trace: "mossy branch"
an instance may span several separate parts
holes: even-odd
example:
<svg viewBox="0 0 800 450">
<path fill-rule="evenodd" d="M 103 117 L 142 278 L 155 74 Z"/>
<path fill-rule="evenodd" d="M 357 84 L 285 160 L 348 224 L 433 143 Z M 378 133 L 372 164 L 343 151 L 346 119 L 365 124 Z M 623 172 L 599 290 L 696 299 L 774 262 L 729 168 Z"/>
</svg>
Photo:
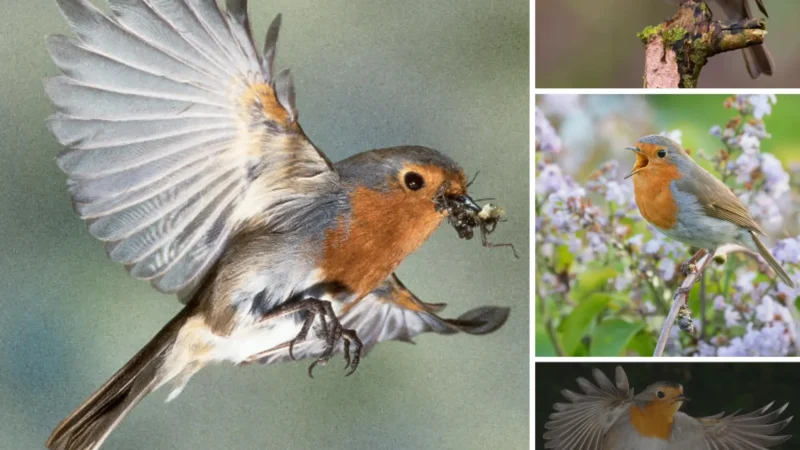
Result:
<svg viewBox="0 0 800 450">
<path fill-rule="evenodd" d="M 710 57 L 723 52 L 743 49 L 750 46 L 762 44 L 767 33 L 765 22 L 760 19 L 751 19 L 739 21 L 714 21 L 711 13 L 705 3 L 689 0 L 681 6 L 676 14 L 667 21 L 656 26 L 649 26 L 636 35 L 645 45 L 645 61 L 644 88 L 696 88 L 701 71 Z"/>
</svg>

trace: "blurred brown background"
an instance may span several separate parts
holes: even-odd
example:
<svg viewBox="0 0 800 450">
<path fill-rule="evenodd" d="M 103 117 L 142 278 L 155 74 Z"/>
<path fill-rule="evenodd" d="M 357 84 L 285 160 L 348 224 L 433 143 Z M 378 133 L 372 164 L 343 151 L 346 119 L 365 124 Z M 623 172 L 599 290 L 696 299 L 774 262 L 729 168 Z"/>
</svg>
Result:
<svg viewBox="0 0 800 450">
<path fill-rule="evenodd" d="M 536 45 L 536 88 L 641 88 L 644 64 L 644 46 L 635 35 L 647 26 L 658 24 L 674 14 L 678 6 L 666 0 L 537 0 L 535 21 Z M 793 0 L 763 0 L 770 15 L 767 24 L 768 35 L 766 41 L 775 61 L 776 73 L 771 77 L 763 76 L 754 81 L 750 78 L 745 68 L 742 51 L 729 52 L 712 57 L 702 72 L 699 83 L 700 88 L 800 88 L 800 30 L 796 27 L 800 20 L 800 2 Z M 756 17 L 762 17 L 753 0 L 749 0 Z"/>
<path fill-rule="evenodd" d="M 421 336 L 416 346 L 395 342 L 382 344 L 363 360 L 357 373 L 345 379 L 341 357 L 316 371 L 314 381 L 306 375 L 307 362 L 268 367 L 219 365 L 202 370 L 175 401 L 164 405 L 165 391 L 147 397 L 106 443 L 108 449 L 413 449 L 529 448 L 529 286 L 528 282 L 529 186 L 529 9 L 528 0 L 516 0 L 493 4 L 482 1 L 376 1 L 250 0 L 250 11 L 259 46 L 273 16 L 284 13 L 276 67 L 293 69 L 300 120 L 309 137 L 335 161 L 364 150 L 402 144 L 419 144 L 438 148 L 461 163 L 467 172 L 482 171 L 471 191 L 477 198 L 494 196 L 511 216 L 492 237 L 515 244 L 522 259 L 516 260 L 507 249 L 484 249 L 478 241 L 460 241 L 453 229 L 444 227 L 398 270 L 405 284 L 427 302 L 449 302 L 445 315 L 452 317 L 485 303 L 512 307 L 507 325 L 490 336 Z M 51 429 L 137 351 L 181 308 L 177 301 L 128 276 L 122 267 L 107 260 L 102 244 L 91 237 L 69 204 L 64 177 L 53 161 L 60 148 L 43 123 L 53 110 L 42 88 L 42 79 L 57 72 L 43 46 L 45 34 L 69 32 L 54 0 L 3 1 L 0 34 L 0 356 L 0 449 L 42 449 Z"/>
</svg>

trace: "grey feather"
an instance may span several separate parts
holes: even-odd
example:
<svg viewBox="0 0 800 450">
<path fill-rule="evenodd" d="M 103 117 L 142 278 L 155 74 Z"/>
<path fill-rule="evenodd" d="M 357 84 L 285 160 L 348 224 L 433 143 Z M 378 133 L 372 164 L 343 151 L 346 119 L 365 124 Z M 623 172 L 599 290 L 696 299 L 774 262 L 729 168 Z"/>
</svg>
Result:
<svg viewBox="0 0 800 450">
<path fill-rule="evenodd" d="M 206 237 L 205 233 L 211 230 L 223 211 L 230 210 L 227 206 L 237 197 L 241 195 L 243 188 L 243 183 L 239 181 L 230 184 L 198 213 L 194 220 L 162 246 L 152 251 L 143 258 L 139 259 L 131 269 L 131 275 L 140 278 L 149 279 L 163 275 L 180 260 L 195 243 L 203 247 L 216 240 L 216 236 L 198 243 L 201 237 Z M 111 258 L 122 263 L 122 258 L 131 256 L 120 251 L 120 259 L 115 258 L 113 248 L 110 254 Z"/>
<path fill-rule="evenodd" d="M 213 153 L 212 149 L 218 147 L 218 143 L 230 143 L 235 140 L 235 134 L 230 128 L 226 129 L 212 128 L 210 129 L 128 144 L 84 150 L 74 150 L 62 153 L 58 158 L 59 167 L 77 179 L 97 179 L 112 174 L 130 170 L 146 164 L 154 164 L 159 160 L 163 160 L 178 154 L 187 156 L 186 164 Z"/>
<path fill-rule="evenodd" d="M 204 152 L 197 151 L 194 147 L 152 162 L 140 165 L 124 171 L 115 173 L 96 179 L 70 179 L 68 183 L 68 189 L 75 201 L 86 203 L 119 195 L 129 191 L 140 189 L 165 177 L 169 176 L 191 163 L 225 152 L 226 146 L 222 145 L 208 145 Z"/>
<path fill-rule="evenodd" d="M 106 90 L 82 85 L 63 76 L 56 76 L 45 81 L 45 88 L 49 96 L 60 112 L 73 117 L 80 118 L 112 119 L 119 120 L 166 119 L 174 117 L 219 117 L 225 119 L 231 117 L 229 113 L 210 103 L 203 103 L 166 98 L 130 94 Z"/>
<path fill-rule="evenodd" d="M 164 32 L 166 28 L 157 26 L 158 16 L 147 17 L 139 30 L 121 27 L 119 23 L 103 15 L 99 10 L 86 0 L 58 0 L 62 12 L 82 42 L 99 53 L 111 55 L 116 59 L 134 67 L 148 70 L 155 73 L 167 73 L 208 86 L 215 86 L 215 80 L 221 76 L 221 70 L 181 39 L 170 39 L 170 34 Z M 128 2 L 137 7 L 146 5 L 142 1 Z M 150 30 L 152 35 L 136 33 Z M 130 17 L 139 17 L 136 13 Z M 156 46 L 160 41 L 163 46 Z"/>
<path fill-rule="evenodd" d="M 195 183 L 202 183 L 203 175 L 215 176 L 217 168 L 227 170 L 228 166 L 213 163 L 210 159 L 203 159 L 187 165 L 176 172 L 138 189 L 132 189 L 115 196 L 95 200 L 91 202 L 75 202 L 76 211 L 84 220 L 90 220 L 120 211 L 143 202 L 153 201 L 160 204 L 162 195 L 170 197 L 178 195 L 177 190 L 186 190 Z"/>
<path fill-rule="evenodd" d="M 267 31 L 263 51 L 262 71 L 263 71 L 266 81 L 270 83 L 274 81 L 274 61 L 277 49 L 277 42 L 279 35 L 280 27 L 282 19 L 282 15 L 278 14 L 273 20 Z"/>
<path fill-rule="evenodd" d="M 146 142 L 176 136 L 219 129 L 233 130 L 237 124 L 231 119 L 226 120 L 218 118 L 194 118 L 176 117 L 165 120 L 135 120 L 121 121 L 97 119 L 85 119 L 75 118 L 58 113 L 47 119 L 48 127 L 62 145 L 67 146 L 74 150 L 83 150 L 112 147 Z"/>
<path fill-rule="evenodd" d="M 279 73 L 275 82 L 275 92 L 280 103 L 289 113 L 291 121 L 297 121 L 298 116 L 297 110 L 295 106 L 295 90 L 293 78 L 289 69 L 285 69 Z"/>
<path fill-rule="evenodd" d="M 230 108 L 230 103 L 221 92 L 216 92 L 193 83 L 174 79 L 164 74 L 152 73 L 147 70 L 131 66 L 95 52 L 64 36 L 54 35 L 47 38 L 48 49 L 55 63 L 67 76 L 83 85 L 106 90 L 135 94 L 177 99 L 210 104 L 223 108 Z"/>
<path fill-rule="evenodd" d="M 102 217 L 92 222 L 89 228 L 92 235 L 102 240 L 113 241 L 125 239 L 124 243 L 115 249 L 121 252 L 123 247 L 153 248 L 188 225 L 199 213 L 207 201 L 213 198 L 239 176 L 235 169 L 230 169 L 209 180 L 203 179 L 201 184 L 196 182 L 191 186 L 182 186 L 183 190 L 173 189 L 167 192 L 171 195 L 161 195 L 155 198 L 159 201 L 144 202 L 119 212 Z M 136 260 L 135 255 L 128 258 L 114 258 L 122 262 L 130 263 Z"/>
<path fill-rule="evenodd" d="M 45 80 L 45 89 L 58 110 L 47 122 L 55 137 L 68 148 L 58 157 L 58 164 L 69 176 L 67 186 L 77 211 L 89 224 L 89 232 L 105 242 L 110 258 L 125 264 L 134 277 L 149 279 L 160 291 L 175 292 L 198 281 L 224 247 L 231 232 L 244 222 L 256 218 L 266 233 L 287 233 L 299 227 L 297 217 L 307 217 L 318 204 L 317 200 L 342 190 L 338 177 L 327 160 L 296 127 L 285 128 L 266 109 L 260 108 L 266 80 L 270 78 L 279 18 L 270 32 L 270 60 L 265 66 L 253 43 L 245 0 L 230 1 L 224 13 L 214 0 L 109 0 L 112 17 L 108 17 L 86 0 L 57 0 L 76 37 L 52 36 L 46 41 L 53 59 L 64 75 Z M 297 117 L 292 80 L 288 73 L 276 80 L 276 97 L 294 121 Z M 257 204 L 240 205 L 252 185 L 257 185 Z"/>
</svg>

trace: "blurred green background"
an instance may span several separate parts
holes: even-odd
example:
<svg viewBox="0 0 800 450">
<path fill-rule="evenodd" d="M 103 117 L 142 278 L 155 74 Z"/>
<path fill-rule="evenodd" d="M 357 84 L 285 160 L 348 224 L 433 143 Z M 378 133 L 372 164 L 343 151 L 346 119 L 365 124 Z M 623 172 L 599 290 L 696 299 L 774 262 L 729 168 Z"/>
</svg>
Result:
<svg viewBox="0 0 800 450">
<path fill-rule="evenodd" d="M 529 448 L 529 284 L 528 280 L 529 178 L 529 4 L 524 0 L 497 3 L 455 0 L 434 2 L 251 0 L 250 11 L 256 35 L 262 37 L 275 14 L 284 13 L 276 66 L 293 68 L 302 124 L 309 137 L 335 161 L 369 148 L 418 143 L 440 149 L 461 163 L 467 172 L 482 171 L 471 191 L 476 198 L 492 196 L 507 209 L 509 217 L 493 237 L 499 242 L 513 242 L 522 258 L 516 261 L 506 249 L 484 249 L 478 241 L 460 241 L 453 229 L 443 228 L 398 270 L 405 284 L 425 301 L 450 303 L 445 315 L 451 318 L 485 303 L 512 307 L 507 326 L 489 336 L 421 336 L 415 346 L 394 342 L 379 345 L 362 363 L 355 376 L 343 378 L 341 357 L 317 372 L 315 381 L 306 376 L 307 361 L 279 366 L 208 367 L 193 378 L 181 396 L 165 406 L 166 392 L 157 392 L 144 400 L 106 443 L 109 449 L 389 448 L 434 449 Z M 0 24 L 0 166 L 4 171 L 0 181 L 0 290 L 4 306 L 0 319 L 0 447 L 10 449 L 41 449 L 52 428 L 119 368 L 181 308 L 177 301 L 132 278 L 106 258 L 102 244 L 92 239 L 68 202 L 64 177 L 53 161 L 60 148 L 43 123 L 53 110 L 42 89 L 42 78 L 58 73 L 43 47 L 46 33 L 69 33 L 54 0 L 6 2 Z"/>
<path fill-rule="evenodd" d="M 644 48 L 636 34 L 647 26 L 658 24 L 675 13 L 678 6 L 665 0 L 537 0 L 536 5 L 536 88 L 583 87 L 611 88 L 616 87 L 641 88 L 644 68 Z M 775 61 L 776 73 L 771 77 L 763 76 L 754 81 L 747 74 L 741 51 L 728 52 L 711 58 L 701 74 L 699 87 L 741 88 L 800 87 L 800 57 L 797 24 L 800 19 L 800 4 L 792 0 L 764 0 L 770 18 L 766 21 L 768 33 L 766 41 Z M 754 14 L 757 10 L 754 0 L 749 0 Z M 712 3 L 712 11 L 716 13 L 719 9 Z M 755 17 L 763 17 L 759 11 Z M 724 17 L 720 12 L 716 17 Z"/>
<path fill-rule="evenodd" d="M 573 174 L 578 181 L 584 182 L 590 173 L 608 159 L 617 159 L 623 171 L 633 166 L 634 160 L 623 147 L 634 143 L 644 135 L 679 129 L 682 133 L 682 143 L 686 148 L 706 150 L 709 155 L 721 147 L 720 139 L 708 133 L 713 125 L 722 126 L 736 114 L 734 110 L 724 108 L 722 103 L 732 95 L 674 95 L 661 94 L 639 95 L 573 95 L 558 94 L 537 96 L 535 102 L 544 112 L 564 140 L 565 150 L 570 157 L 562 162 L 568 165 L 567 172 Z M 796 166 L 800 159 L 800 95 L 777 95 L 771 114 L 764 117 L 767 132 L 772 136 L 762 141 L 761 151 L 773 154 L 784 163 L 789 171 L 800 166 Z M 586 127 L 570 126 L 565 129 L 560 128 L 564 121 L 550 114 L 567 109 L 564 105 L 576 102 L 592 120 Z"/>
<path fill-rule="evenodd" d="M 800 388 L 797 384 L 797 365 L 792 363 L 629 363 L 621 364 L 635 393 L 639 393 L 650 384 L 660 381 L 673 381 L 683 385 L 685 394 L 691 399 L 681 407 L 683 412 L 694 417 L 704 417 L 724 411 L 729 414 L 739 409 L 744 413 L 756 410 L 775 400 L 774 409 L 788 402 L 789 406 L 780 418 L 797 417 L 800 410 Z M 582 393 L 575 381 L 578 377 L 583 377 L 595 383 L 591 370 L 595 367 L 603 371 L 613 382 L 616 363 L 536 363 L 535 368 L 536 394 L 536 448 L 543 448 L 544 425 L 553 411 L 553 403 L 566 402 L 560 392 L 563 388 Z M 772 447 L 776 450 L 797 448 L 800 441 L 800 421 L 794 420 L 780 434 L 793 434 L 793 438 L 779 447 Z"/>
</svg>

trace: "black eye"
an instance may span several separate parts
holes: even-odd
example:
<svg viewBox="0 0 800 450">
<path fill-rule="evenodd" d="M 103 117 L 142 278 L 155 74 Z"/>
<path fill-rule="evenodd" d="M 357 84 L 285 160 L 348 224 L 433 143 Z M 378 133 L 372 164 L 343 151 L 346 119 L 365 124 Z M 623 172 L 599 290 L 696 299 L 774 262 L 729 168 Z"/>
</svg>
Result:
<svg viewBox="0 0 800 450">
<path fill-rule="evenodd" d="M 418 190 L 423 187 L 425 183 L 423 177 L 419 174 L 415 172 L 409 172 L 405 174 L 404 179 L 405 184 L 410 190 L 414 191 Z"/>
<path fill-rule="evenodd" d="M 657 395 L 660 398 L 664 398 L 665 396 L 664 392 L 663 391 L 659 391 L 658 390 Z"/>
<path fill-rule="evenodd" d="M 657 154 L 659 158 L 664 158 L 666 156 L 667 152 L 665 149 L 662 149 L 658 151 Z"/>
</svg>

